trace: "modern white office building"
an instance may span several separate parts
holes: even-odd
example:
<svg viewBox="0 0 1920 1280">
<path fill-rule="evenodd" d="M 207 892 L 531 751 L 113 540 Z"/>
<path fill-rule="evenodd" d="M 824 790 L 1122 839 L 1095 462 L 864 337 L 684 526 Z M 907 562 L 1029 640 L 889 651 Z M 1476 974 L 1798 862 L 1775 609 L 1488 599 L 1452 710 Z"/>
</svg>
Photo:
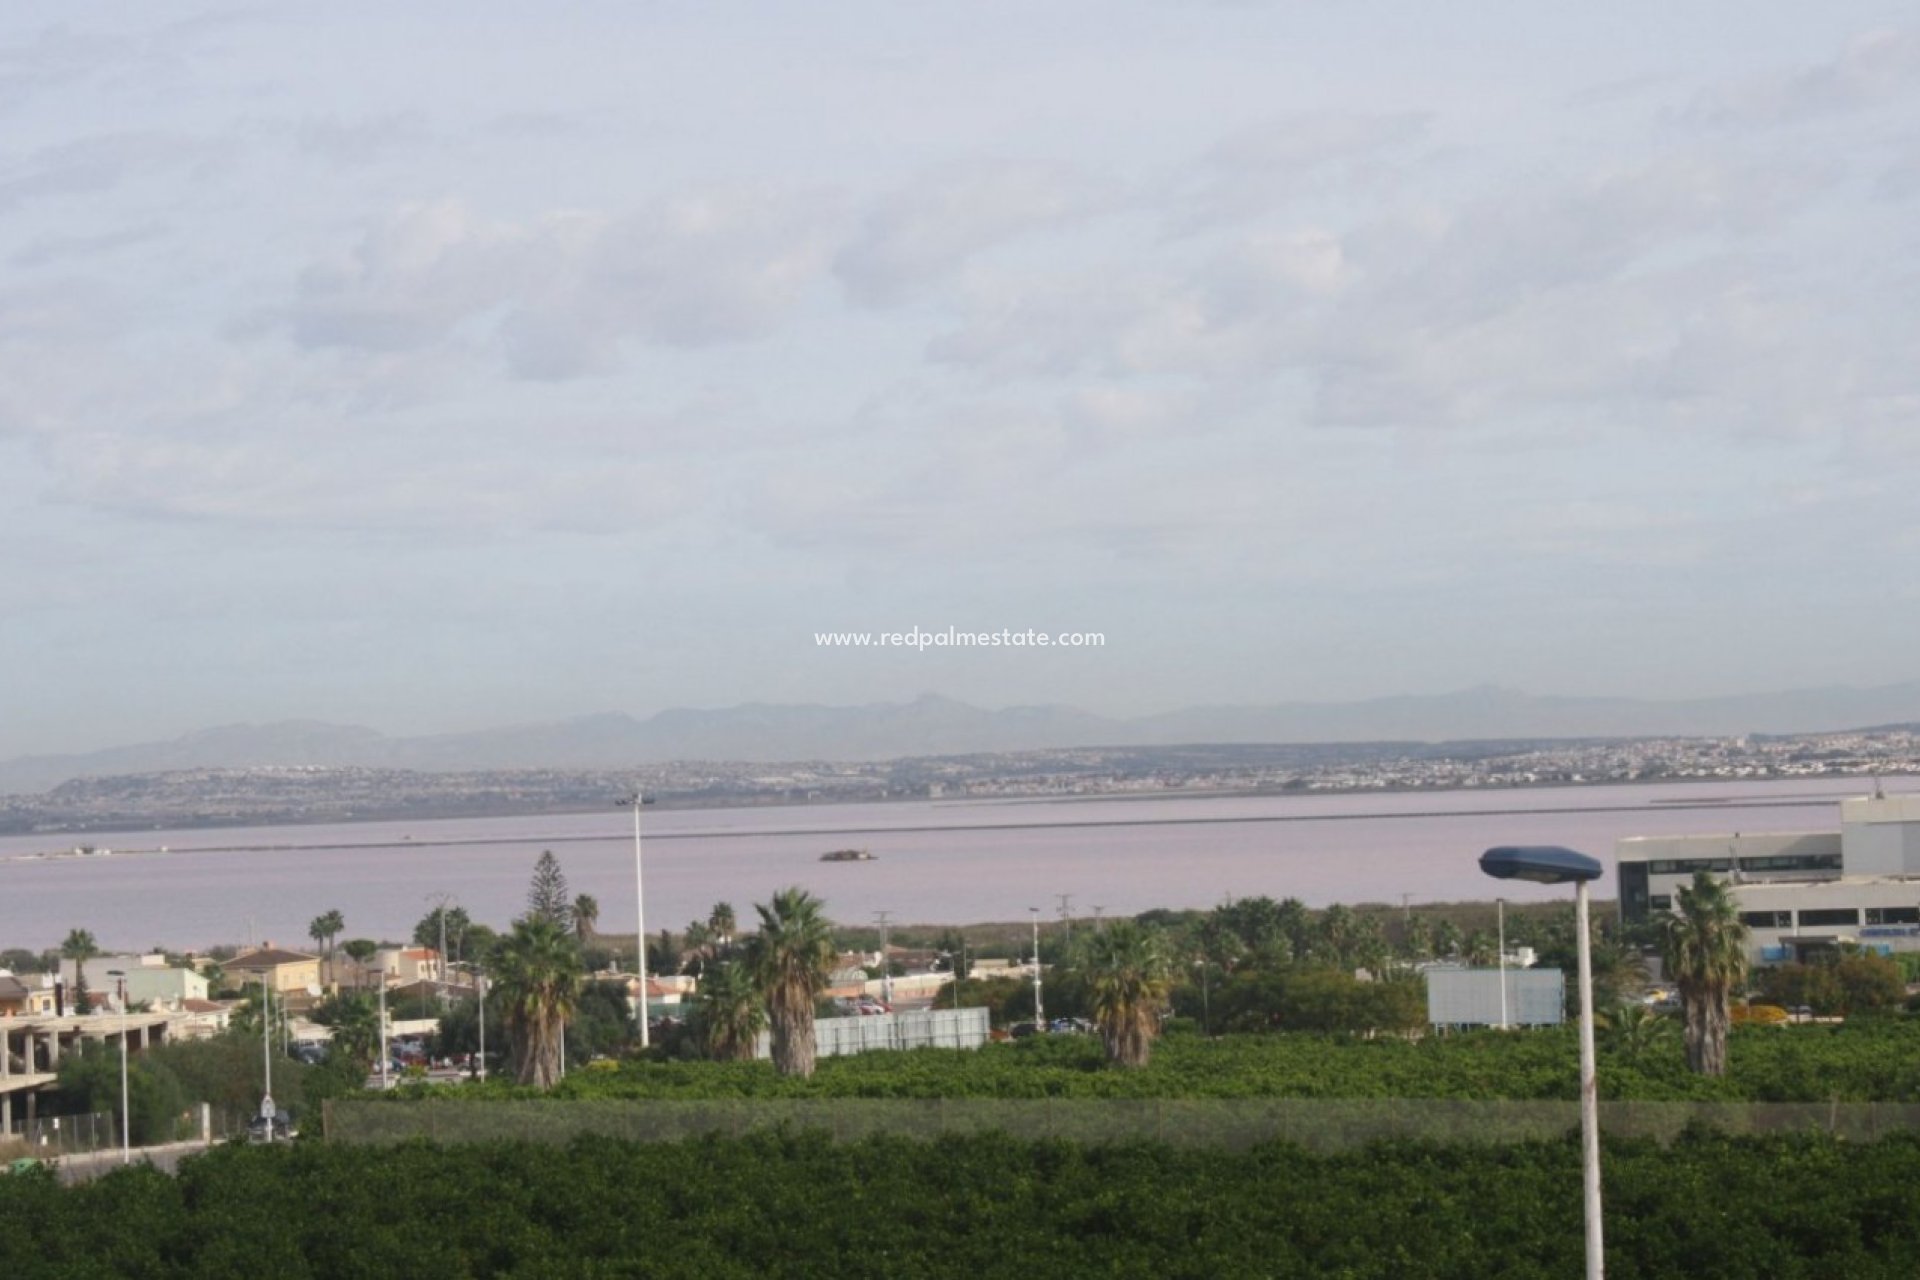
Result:
<svg viewBox="0 0 1920 1280">
<path fill-rule="evenodd" d="M 1627 838 L 1617 845 L 1621 918 L 1628 923 L 1646 920 L 1672 908 L 1675 892 L 1701 868 L 1731 883 L 1743 921 L 1751 930 L 1752 958 L 1762 964 L 1791 960 L 1847 941 L 1877 951 L 1920 951 L 1920 794 L 1876 795 L 1842 801 L 1839 831 Z"/>
</svg>

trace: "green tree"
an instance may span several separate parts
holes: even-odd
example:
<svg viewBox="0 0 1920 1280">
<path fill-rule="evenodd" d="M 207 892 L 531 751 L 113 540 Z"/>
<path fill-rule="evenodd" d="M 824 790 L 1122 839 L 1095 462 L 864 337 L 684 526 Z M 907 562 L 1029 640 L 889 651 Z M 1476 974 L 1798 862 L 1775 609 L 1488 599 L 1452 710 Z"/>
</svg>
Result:
<svg viewBox="0 0 1920 1280">
<path fill-rule="evenodd" d="M 550 922 L 565 932 L 572 931 L 572 900 L 565 877 L 556 858 L 551 850 L 543 850 L 536 863 L 529 888 L 527 918 Z"/>
<path fill-rule="evenodd" d="M 377 1005 L 373 999 L 362 992 L 348 995 L 336 995 L 321 1003 L 315 1010 L 314 1020 L 332 1029 L 329 1058 L 353 1064 L 362 1080 L 378 1059 L 380 1036 Z"/>
<path fill-rule="evenodd" d="M 1664 920 L 1661 948 L 1666 973 L 1677 985 L 1682 1005 L 1688 1067 L 1697 1074 L 1720 1076 L 1726 1073 L 1726 1047 L 1730 1018 L 1729 999 L 1743 984 L 1747 970 L 1747 930 L 1725 885 L 1703 870 L 1696 872 L 1691 885 L 1681 886 L 1676 893 L 1676 912 Z"/>
<path fill-rule="evenodd" d="M 821 901 L 797 886 L 776 892 L 769 904 L 755 904 L 761 927 L 750 943 L 748 966 L 767 1006 L 772 1039 L 772 1056 L 777 1073 L 786 1076 L 811 1077 L 815 1062 L 814 1010 L 816 999 L 825 988 L 837 952 Z"/>
<path fill-rule="evenodd" d="M 701 976 L 693 1018 L 693 1029 L 696 1040 L 705 1056 L 717 1060 L 744 1060 L 753 1058 L 756 1036 L 768 1025 L 765 1004 L 754 978 L 745 965 L 736 960 L 727 960 L 709 966 Z"/>
<path fill-rule="evenodd" d="M 1085 941 L 1081 964 L 1091 1012 L 1110 1064 L 1133 1068 L 1146 1066 L 1171 987 L 1172 959 L 1163 933 L 1121 918 L 1092 933 Z"/>
<path fill-rule="evenodd" d="M 142 1053 L 130 1056 L 127 1074 L 127 1092 L 130 1138 L 135 1145 L 149 1145 L 173 1140 L 186 1103 L 178 1079 L 165 1067 Z M 118 1052 L 90 1054 L 64 1058 L 55 1083 L 64 1109 L 74 1112 L 113 1112 L 117 1132 L 121 1118 L 121 1078 Z"/>
<path fill-rule="evenodd" d="M 70 931 L 60 948 L 62 958 L 74 961 L 76 970 L 74 1001 L 74 1011 L 80 1015 L 93 1012 L 93 1004 L 87 983 L 85 967 L 86 961 L 102 954 L 93 934 L 88 930 L 76 928 Z"/>
<path fill-rule="evenodd" d="M 338 909 L 330 909 L 310 922 L 309 937 L 322 948 L 329 982 L 333 979 L 333 961 L 336 939 L 344 929 L 344 917 Z"/>
<path fill-rule="evenodd" d="M 552 920 L 531 915 L 516 922 L 512 932 L 501 941 L 494 967 L 496 988 L 513 1053 L 513 1066 L 519 1083 L 550 1088 L 562 1075 L 565 1025 L 578 1000 L 583 982 L 578 949 L 568 931 Z"/>
<path fill-rule="evenodd" d="M 601 912 L 596 898 L 583 892 L 571 901 L 570 912 L 576 936 L 583 948 L 592 943 L 596 935 L 596 927 Z"/>
<path fill-rule="evenodd" d="M 707 921 L 707 929 L 718 949 L 715 954 L 722 955 L 731 948 L 738 928 L 735 910 L 729 902 L 721 901 L 715 903 L 711 909 Z"/>
<path fill-rule="evenodd" d="M 458 906 L 437 906 L 422 918 L 413 931 L 412 941 L 415 946 L 439 951 L 442 946 L 442 923 L 444 918 L 444 943 L 448 958 L 472 959 L 472 933 L 475 928 L 466 910 Z"/>
</svg>

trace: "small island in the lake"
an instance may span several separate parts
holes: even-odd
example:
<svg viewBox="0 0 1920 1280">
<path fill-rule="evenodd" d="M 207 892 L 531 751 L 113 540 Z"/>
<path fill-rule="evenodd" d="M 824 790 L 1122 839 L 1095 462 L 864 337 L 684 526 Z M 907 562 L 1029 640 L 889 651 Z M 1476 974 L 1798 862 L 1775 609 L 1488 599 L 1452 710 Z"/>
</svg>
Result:
<svg viewBox="0 0 1920 1280">
<path fill-rule="evenodd" d="M 875 855 L 864 849 L 842 849 L 823 853 L 820 857 L 820 861 L 837 862 L 874 861 Z"/>
</svg>

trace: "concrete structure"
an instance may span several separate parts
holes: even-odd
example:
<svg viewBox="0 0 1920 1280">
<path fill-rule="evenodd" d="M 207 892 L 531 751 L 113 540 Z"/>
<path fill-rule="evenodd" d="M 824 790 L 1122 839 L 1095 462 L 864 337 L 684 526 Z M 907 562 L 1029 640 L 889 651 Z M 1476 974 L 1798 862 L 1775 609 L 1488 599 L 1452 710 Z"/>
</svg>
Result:
<svg viewBox="0 0 1920 1280">
<path fill-rule="evenodd" d="M 306 995 L 318 992 L 320 981 L 320 960 L 317 956 L 274 948 L 269 944 L 259 949 L 236 956 L 225 964 L 226 973 L 240 985 L 260 982 L 264 978 L 275 993 L 297 993 Z"/>
<path fill-rule="evenodd" d="M 92 997 L 116 1005 L 118 980 L 105 975 L 116 969 L 123 972 L 127 999 L 134 1004 L 146 1003 L 156 1008 L 181 1009 L 187 1000 L 205 1001 L 209 996 L 206 977 L 191 969 L 169 966 L 163 954 L 141 955 L 103 955 L 88 959 L 86 966 Z M 60 974 L 69 991 L 75 988 L 78 966 L 73 960 L 63 960 Z"/>
<path fill-rule="evenodd" d="M 116 1042 L 125 1025 L 130 1053 L 137 1053 L 168 1038 L 172 1014 L 134 1014 L 123 1019 L 120 1013 L 105 1014 L 56 1016 L 41 1015 L 0 1018 L 0 1135 L 12 1132 L 18 1113 L 30 1121 L 35 1115 L 37 1094 L 54 1086 L 62 1059 L 77 1052 L 100 1052 L 102 1047 Z M 16 1103 L 24 1103 L 23 1112 L 16 1113 Z"/>
<path fill-rule="evenodd" d="M 1627 838 L 1617 845 L 1621 918 L 1628 923 L 1644 921 L 1672 909 L 1678 889 L 1702 869 L 1730 884 L 1743 920 L 1751 930 L 1750 958 L 1759 963 L 1782 962 L 1845 942 L 1880 951 L 1920 951 L 1920 794 L 1879 795 L 1841 800 L 1839 831 Z"/>
<path fill-rule="evenodd" d="M 396 947 L 379 949 L 370 963 L 377 971 L 385 975 L 389 985 L 447 981 L 448 976 L 437 950 L 425 947 Z M 343 970 L 350 961 L 342 963 Z"/>
</svg>

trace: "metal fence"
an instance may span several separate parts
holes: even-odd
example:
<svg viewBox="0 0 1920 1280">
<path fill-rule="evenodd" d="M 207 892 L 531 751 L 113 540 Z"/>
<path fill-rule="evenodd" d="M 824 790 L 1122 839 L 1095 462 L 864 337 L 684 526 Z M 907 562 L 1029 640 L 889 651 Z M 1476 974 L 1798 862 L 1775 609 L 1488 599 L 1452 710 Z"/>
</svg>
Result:
<svg viewBox="0 0 1920 1280">
<path fill-rule="evenodd" d="M 653 1142 L 781 1129 L 820 1131 L 845 1142 L 880 1135 L 920 1138 L 995 1131 L 1025 1138 L 1107 1143 L 1147 1140 L 1190 1146 L 1237 1148 L 1282 1141 L 1317 1150 L 1344 1150 L 1388 1140 L 1492 1144 L 1558 1139 L 1579 1128 L 1578 1106 L 1575 1102 L 1269 1099 L 846 1099 L 487 1101 L 430 1099 L 412 1103 L 331 1100 L 324 1104 L 323 1127 L 327 1140 L 355 1143 L 525 1141 L 563 1143 L 583 1134 Z M 1859 1141 L 1920 1129 L 1920 1104 L 1789 1104 L 1652 1102 L 1602 1102 L 1601 1125 L 1607 1136 L 1670 1142 L 1693 1126 L 1737 1134 L 1822 1133 Z"/>
<path fill-rule="evenodd" d="M 11 1149 L 21 1147 L 19 1154 L 43 1159 L 94 1151 L 121 1145 L 121 1134 L 116 1116 L 109 1111 L 86 1114 L 39 1117 L 32 1120 L 16 1120 L 9 1131 L 0 1135 L 0 1143 Z"/>
<path fill-rule="evenodd" d="M 957 1009 L 921 1010 L 820 1019 L 815 1022 L 816 1056 L 831 1057 L 877 1050 L 898 1050 L 924 1047 L 976 1048 L 988 1042 L 991 1016 L 984 1006 Z M 756 1057 L 764 1059 L 771 1057 L 770 1034 L 763 1030 L 756 1041 Z"/>
</svg>

